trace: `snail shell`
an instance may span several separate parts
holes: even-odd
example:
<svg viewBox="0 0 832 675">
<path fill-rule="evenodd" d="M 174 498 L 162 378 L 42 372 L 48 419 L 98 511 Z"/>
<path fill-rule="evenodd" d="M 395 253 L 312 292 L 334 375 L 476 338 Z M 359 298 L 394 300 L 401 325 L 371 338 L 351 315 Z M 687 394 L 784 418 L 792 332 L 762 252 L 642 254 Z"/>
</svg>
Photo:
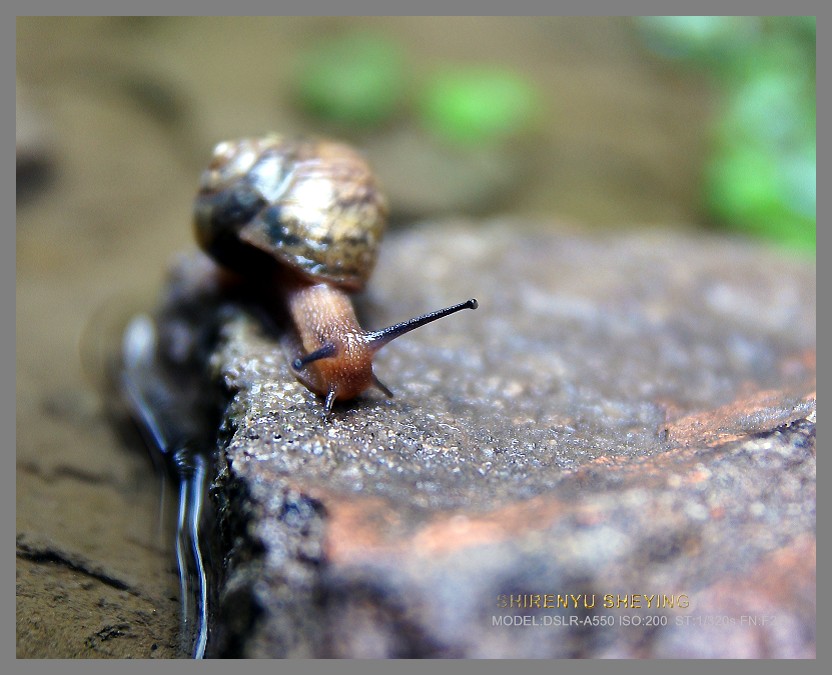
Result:
<svg viewBox="0 0 832 675">
<path fill-rule="evenodd" d="M 324 140 L 293 138 L 275 134 L 260 138 L 251 138 L 219 143 L 214 150 L 212 160 L 203 174 L 195 206 L 195 223 L 197 239 L 201 246 L 223 264 L 242 272 L 250 263 L 250 246 L 282 262 L 312 281 L 331 283 L 350 291 L 362 290 L 373 271 L 386 223 L 387 205 L 365 160 L 346 144 Z"/>
</svg>

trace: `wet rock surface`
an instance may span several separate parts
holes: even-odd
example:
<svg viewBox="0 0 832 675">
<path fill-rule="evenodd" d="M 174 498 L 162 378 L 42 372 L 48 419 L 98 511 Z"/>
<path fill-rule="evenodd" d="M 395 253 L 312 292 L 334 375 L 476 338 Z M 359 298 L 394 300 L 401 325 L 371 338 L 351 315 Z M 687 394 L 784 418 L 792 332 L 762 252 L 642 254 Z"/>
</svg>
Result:
<svg viewBox="0 0 832 675">
<path fill-rule="evenodd" d="M 386 348 L 375 362 L 378 376 L 397 393 L 392 400 L 370 392 L 324 420 L 322 402 L 295 381 L 277 344 L 279 329 L 251 305 L 225 305 L 220 342 L 211 360 L 215 383 L 228 394 L 213 494 L 227 553 L 212 651 L 217 655 L 256 657 L 814 657 L 815 503 L 815 267 L 745 243 L 651 232 L 601 237 L 537 234 L 525 223 L 507 221 L 484 223 L 445 221 L 389 235 L 369 291 L 357 301 L 363 325 L 374 328 L 469 297 L 478 297 L 481 307 L 426 327 Z M 196 254 L 178 270 L 185 284 L 217 272 Z M 527 620 L 540 625 L 496 625 Z M 557 607 L 558 596 L 576 596 Z M 634 616 L 642 625 L 621 625 Z"/>
</svg>

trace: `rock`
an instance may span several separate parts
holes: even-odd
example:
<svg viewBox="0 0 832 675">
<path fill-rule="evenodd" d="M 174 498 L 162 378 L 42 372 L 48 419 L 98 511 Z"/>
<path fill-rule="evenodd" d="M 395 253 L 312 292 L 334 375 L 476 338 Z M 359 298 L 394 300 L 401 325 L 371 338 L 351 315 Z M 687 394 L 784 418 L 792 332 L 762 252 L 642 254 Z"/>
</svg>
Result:
<svg viewBox="0 0 832 675">
<path fill-rule="evenodd" d="M 502 658 L 815 656 L 815 265 L 736 241 L 657 231 L 589 236 L 535 232 L 524 223 L 507 220 L 493 223 L 441 222 L 389 235 L 370 289 L 358 302 L 362 324 L 372 329 L 473 296 L 481 307 L 421 329 L 384 349 L 375 363 L 378 376 L 397 393 L 392 400 L 370 392 L 323 419 L 322 402 L 295 381 L 277 345 L 277 329 L 255 306 L 230 300 L 222 318 L 221 340 L 211 360 L 215 383 L 229 393 L 213 494 L 226 558 L 212 651 L 222 657 L 498 657 Z M 214 274 L 197 256 L 178 270 L 180 285 L 190 275 Z"/>
</svg>

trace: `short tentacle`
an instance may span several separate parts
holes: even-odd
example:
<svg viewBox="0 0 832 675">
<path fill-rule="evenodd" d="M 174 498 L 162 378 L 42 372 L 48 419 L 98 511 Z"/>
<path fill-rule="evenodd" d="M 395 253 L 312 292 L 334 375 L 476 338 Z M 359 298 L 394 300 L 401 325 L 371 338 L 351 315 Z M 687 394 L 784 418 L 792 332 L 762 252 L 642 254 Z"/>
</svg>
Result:
<svg viewBox="0 0 832 675">
<path fill-rule="evenodd" d="M 337 355 L 337 347 L 334 343 L 328 342 L 318 349 L 302 357 L 296 358 L 292 363 L 293 368 L 296 370 L 301 370 L 302 368 L 310 363 L 326 358 L 330 358 Z"/>
</svg>

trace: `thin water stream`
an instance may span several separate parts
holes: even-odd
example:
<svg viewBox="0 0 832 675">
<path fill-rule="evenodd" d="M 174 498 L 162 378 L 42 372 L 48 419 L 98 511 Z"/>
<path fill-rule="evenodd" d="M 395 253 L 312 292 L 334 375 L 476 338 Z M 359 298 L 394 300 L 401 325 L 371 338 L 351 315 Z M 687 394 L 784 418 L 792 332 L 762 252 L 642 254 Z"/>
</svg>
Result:
<svg viewBox="0 0 832 675">
<path fill-rule="evenodd" d="M 210 402 L 198 394 L 198 370 L 181 366 L 175 367 L 161 355 L 159 333 L 155 321 L 147 314 L 138 314 L 130 321 L 124 332 L 117 376 L 119 392 L 132 418 L 139 427 L 151 456 L 167 470 L 177 495 L 177 508 L 175 546 L 180 593 L 181 617 L 180 650 L 196 659 L 204 658 L 209 640 L 211 609 L 209 599 L 211 592 L 210 546 L 202 526 L 210 511 L 210 504 L 205 497 L 209 482 L 208 469 L 215 446 L 208 421 L 212 413 Z"/>
</svg>

